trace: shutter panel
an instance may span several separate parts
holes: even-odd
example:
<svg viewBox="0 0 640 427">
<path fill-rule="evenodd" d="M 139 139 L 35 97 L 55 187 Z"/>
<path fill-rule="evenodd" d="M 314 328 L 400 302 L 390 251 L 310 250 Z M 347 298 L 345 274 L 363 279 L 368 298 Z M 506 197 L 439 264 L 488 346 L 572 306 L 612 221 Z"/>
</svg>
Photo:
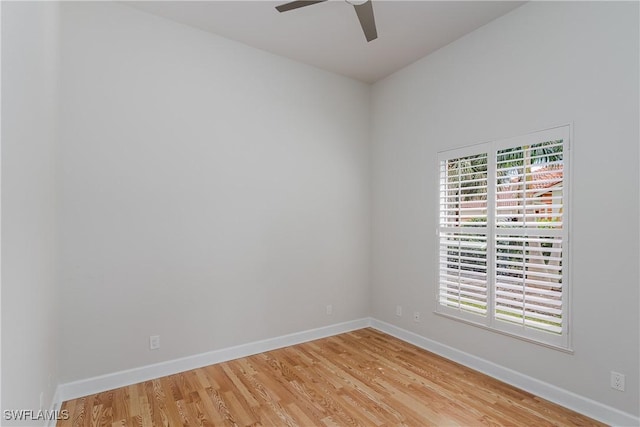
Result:
<svg viewBox="0 0 640 427">
<path fill-rule="evenodd" d="M 496 159 L 496 226 L 504 228 L 524 227 L 529 228 L 539 228 L 542 222 L 548 228 L 562 229 L 563 222 L 563 140 L 556 140 L 542 143 L 499 150 Z"/>
<path fill-rule="evenodd" d="M 447 227 L 472 226 L 487 226 L 487 153 L 484 154 L 440 161 L 440 225 Z"/>
<path fill-rule="evenodd" d="M 546 236 L 538 237 L 508 236 L 496 237 L 495 246 L 496 253 L 495 268 L 495 318 L 502 320 L 555 333 L 562 333 L 562 238 Z"/>
<path fill-rule="evenodd" d="M 488 154 L 483 154 L 444 160 L 440 162 L 440 194 L 439 303 L 452 309 L 478 314 L 487 315 L 487 204 L 488 186 L 487 166 Z"/>
<path fill-rule="evenodd" d="M 495 279 L 494 315 L 496 319 L 561 335 L 563 329 L 562 306 L 563 213 L 564 172 L 563 167 L 563 140 L 555 140 L 535 144 L 498 150 L 496 157 L 496 178 L 495 223 L 496 227 L 494 271 Z"/>
<path fill-rule="evenodd" d="M 486 314 L 487 310 L 487 254 L 486 235 L 481 235 L 465 233 L 441 233 L 440 238 L 440 281 L 439 298 L 440 304 L 460 310 L 481 314 Z"/>
</svg>

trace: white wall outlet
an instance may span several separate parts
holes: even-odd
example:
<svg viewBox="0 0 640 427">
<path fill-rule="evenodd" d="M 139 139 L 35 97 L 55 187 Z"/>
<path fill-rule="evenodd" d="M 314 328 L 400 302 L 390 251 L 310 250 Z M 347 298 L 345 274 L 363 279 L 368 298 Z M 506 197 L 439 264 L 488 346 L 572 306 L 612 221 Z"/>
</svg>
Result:
<svg viewBox="0 0 640 427">
<path fill-rule="evenodd" d="M 326 314 L 328 315 L 332 315 L 333 311 L 333 307 L 332 304 L 328 304 L 326 307 Z"/>
<path fill-rule="evenodd" d="M 625 375 L 617 372 L 611 371 L 611 376 L 610 380 L 611 384 L 610 384 L 613 389 L 620 391 L 624 391 L 625 389 Z"/>
<path fill-rule="evenodd" d="M 396 316 L 401 317 L 402 315 L 402 307 L 401 305 L 397 305 L 396 308 L 396 312 L 395 310 Z"/>
<path fill-rule="evenodd" d="M 150 350 L 155 350 L 160 348 L 160 336 L 158 335 L 154 335 L 149 337 L 149 346 Z"/>
<path fill-rule="evenodd" d="M 420 312 L 416 311 L 415 313 L 414 311 L 414 322 L 419 322 L 420 320 Z"/>
</svg>

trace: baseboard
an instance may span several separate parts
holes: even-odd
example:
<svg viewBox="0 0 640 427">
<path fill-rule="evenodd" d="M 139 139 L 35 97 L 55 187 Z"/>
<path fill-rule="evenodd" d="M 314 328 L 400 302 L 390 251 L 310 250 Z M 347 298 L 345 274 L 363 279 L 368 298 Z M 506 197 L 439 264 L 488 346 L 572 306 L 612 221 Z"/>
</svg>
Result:
<svg viewBox="0 0 640 427">
<path fill-rule="evenodd" d="M 640 418 L 558 387 L 496 364 L 494 363 L 421 336 L 417 334 L 376 319 L 371 319 L 370 326 L 380 331 L 456 362 L 540 397 L 610 425 L 617 426 L 640 426 Z"/>
<path fill-rule="evenodd" d="M 60 398 L 59 391 L 59 387 L 57 387 L 54 394 L 49 411 L 49 415 L 55 413 L 60 410 L 61 405 L 62 401 Z M 57 419 L 48 419 L 46 422 L 45 426 L 48 427 L 55 427 L 57 423 Z"/>
<path fill-rule="evenodd" d="M 363 328 L 370 326 L 370 318 L 364 318 L 290 334 L 254 342 L 154 364 L 77 381 L 61 384 L 57 388 L 53 406 L 59 408 L 61 402 L 133 384 L 206 366 L 281 348 L 335 335 Z"/>
<path fill-rule="evenodd" d="M 571 392 L 456 349 L 385 322 L 370 317 L 254 342 L 123 371 L 59 385 L 55 394 L 52 410 L 59 410 L 63 401 L 101 392 L 193 369 L 302 343 L 367 327 L 371 327 L 407 342 L 456 362 L 560 405 L 613 426 L 640 426 L 640 418 Z"/>
</svg>

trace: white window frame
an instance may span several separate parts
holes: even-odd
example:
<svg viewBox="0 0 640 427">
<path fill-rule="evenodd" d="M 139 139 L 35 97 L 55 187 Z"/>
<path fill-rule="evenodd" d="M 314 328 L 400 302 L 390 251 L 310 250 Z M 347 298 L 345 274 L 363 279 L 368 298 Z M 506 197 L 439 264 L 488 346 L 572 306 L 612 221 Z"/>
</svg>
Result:
<svg viewBox="0 0 640 427">
<path fill-rule="evenodd" d="M 437 161 L 437 203 L 436 228 L 435 293 L 436 314 L 506 335 L 567 352 L 572 353 L 570 336 L 571 328 L 571 284 L 570 241 L 571 207 L 570 200 L 571 190 L 572 124 L 567 124 L 529 133 L 525 135 L 497 140 L 450 150 L 438 152 Z M 563 207 L 562 246 L 562 333 L 555 334 L 495 319 L 495 238 L 501 234 L 494 220 L 496 208 L 496 186 L 497 182 L 496 165 L 497 152 L 502 149 L 525 146 L 558 139 L 563 139 L 563 180 L 562 203 Z M 478 314 L 449 307 L 440 303 L 440 239 L 441 233 L 457 230 L 464 232 L 476 232 L 481 234 L 486 229 L 487 303 L 486 315 Z M 487 153 L 487 227 L 449 227 L 441 225 L 441 163 L 448 160 Z"/>
</svg>

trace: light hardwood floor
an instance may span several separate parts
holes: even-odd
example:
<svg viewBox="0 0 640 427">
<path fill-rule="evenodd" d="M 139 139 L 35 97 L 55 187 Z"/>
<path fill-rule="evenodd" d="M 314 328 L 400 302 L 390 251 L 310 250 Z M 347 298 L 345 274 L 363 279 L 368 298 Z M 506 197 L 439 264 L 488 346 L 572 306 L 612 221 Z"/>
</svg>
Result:
<svg viewBox="0 0 640 427">
<path fill-rule="evenodd" d="M 59 427 L 78 426 L 340 426 L 502 426 L 571 426 L 604 425 L 591 419 L 549 402 L 373 329 L 369 328 L 352 332 L 181 373 L 65 402 L 62 407 L 70 412 L 69 420 L 57 422 Z"/>
</svg>

